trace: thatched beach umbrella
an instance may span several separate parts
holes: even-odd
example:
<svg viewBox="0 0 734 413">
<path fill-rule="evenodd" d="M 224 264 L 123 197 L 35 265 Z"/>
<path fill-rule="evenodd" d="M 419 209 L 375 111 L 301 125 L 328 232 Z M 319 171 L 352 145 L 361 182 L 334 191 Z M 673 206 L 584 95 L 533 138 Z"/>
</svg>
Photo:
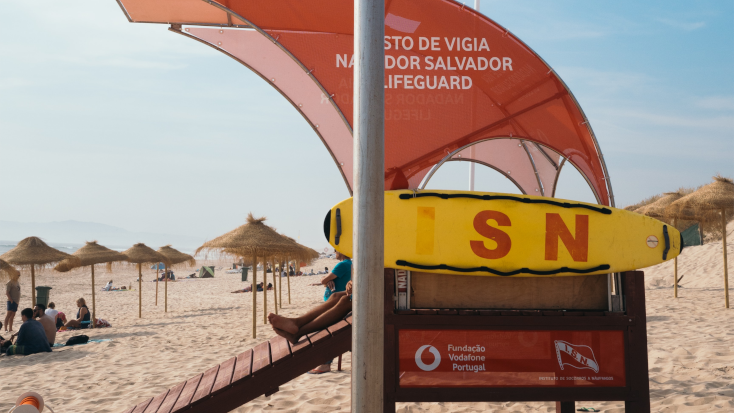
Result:
<svg viewBox="0 0 734 413">
<path fill-rule="evenodd" d="M 139 272 L 139 318 L 142 318 L 142 264 L 155 263 L 163 262 L 165 264 L 169 263 L 167 258 L 163 255 L 146 246 L 144 243 L 139 243 L 122 253 L 127 256 L 126 262 L 137 264 Z"/>
<path fill-rule="evenodd" d="M 250 212 L 247 217 L 247 223 L 225 234 L 205 243 L 195 251 L 196 255 L 203 251 L 215 251 L 229 255 L 252 258 L 253 268 L 252 290 L 253 294 L 253 338 L 256 338 L 256 315 L 257 269 L 258 257 L 263 257 L 263 261 L 267 261 L 267 257 L 273 256 L 288 252 L 290 245 L 273 229 L 263 223 L 266 217 L 256 218 Z M 264 321 L 267 325 L 267 278 L 264 276 Z M 266 268 L 264 267 L 264 274 L 266 274 Z"/>
<path fill-rule="evenodd" d="M 15 279 L 20 276 L 20 272 L 14 267 L 3 260 L 0 259 L 0 280 L 3 281 L 7 279 Z"/>
<path fill-rule="evenodd" d="M 196 261 L 193 256 L 181 252 L 173 248 L 169 245 L 161 247 L 157 252 L 166 257 L 172 266 L 183 264 L 186 266 L 191 267 L 196 266 Z M 168 265 L 164 263 L 165 267 L 165 290 L 164 292 L 165 312 L 167 312 L 167 297 Z M 156 304 L 157 306 L 158 284 L 158 276 L 156 279 Z"/>
<path fill-rule="evenodd" d="M 36 304 L 35 279 L 35 268 L 38 267 L 42 268 L 49 265 L 54 264 L 66 259 L 77 260 L 73 256 L 57 250 L 49 246 L 38 237 L 28 237 L 19 242 L 16 247 L 5 253 L 0 258 L 11 264 L 23 267 L 29 267 L 31 271 L 32 291 L 32 304 L 34 308 Z"/>
<path fill-rule="evenodd" d="M 106 264 L 109 272 L 113 262 L 119 262 L 124 261 L 128 258 L 123 254 L 100 245 L 95 241 L 85 243 L 87 244 L 72 254 L 75 259 L 66 259 L 57 264 L 55 269 L 60 272 L 67 272 L 74 268 L 89 266 L 91 267 L 92 295 L 92 319 L 90 324 L 94 329 L 96 314 L 95 279 L 94 266 L 97 264 Z"/>
<path fill-rule="evenodd" d="M 721 219 L 724 271 L 725 307 L 729 309 L 728 276 L 726 242 L 726 215 L 734 210 L 734 180 L 717 175 L 713 177 L 714 182 L 704 186 L 692 193 L 672 203 L 666 210 L 673 216 L 678 216 L 682 215 L 683 211 L 690 211 L 706 220 Z M 716 214 L 711 212 L 720 212 L 720 218 Z"/>
</svg>

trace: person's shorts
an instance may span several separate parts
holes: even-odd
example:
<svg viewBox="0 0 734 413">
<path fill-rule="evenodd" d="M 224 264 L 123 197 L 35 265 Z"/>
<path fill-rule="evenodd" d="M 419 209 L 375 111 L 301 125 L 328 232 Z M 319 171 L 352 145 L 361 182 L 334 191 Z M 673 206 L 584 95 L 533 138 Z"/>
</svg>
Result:
<svg viewBox="0 0 734 413">
<path fill-rule="evenodd" d="M 7 301 L 7 311 L 13 312 L 17 312 L 18 307 L 18 303 L 16 302 Z"/>
</svg>

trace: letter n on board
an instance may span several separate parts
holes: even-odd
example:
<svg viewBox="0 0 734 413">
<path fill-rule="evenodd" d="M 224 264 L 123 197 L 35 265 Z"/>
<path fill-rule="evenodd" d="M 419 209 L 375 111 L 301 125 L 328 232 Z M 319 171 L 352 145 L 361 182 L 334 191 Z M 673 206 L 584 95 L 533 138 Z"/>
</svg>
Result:
<svg viewBox="0 0 734 413">
<path fill-rule="evenodd" d="M 546 220 L 545 255 L 545 260 L 558 261 L 559 237 L 575 262 L 587 262 L 588 258 L 589 220 L 588 215 L 575 215 L 575 236 L 572 234 L 559 214 L 555 213 L 546 213 Z"/>
<path fill-rule="evenodd" d="M 421 255 L 432 255 L 434 251 L 435 223 L 435 207 L 417 207 L 417 220 L 416 243 L 416 254 Z"/>
</svg>

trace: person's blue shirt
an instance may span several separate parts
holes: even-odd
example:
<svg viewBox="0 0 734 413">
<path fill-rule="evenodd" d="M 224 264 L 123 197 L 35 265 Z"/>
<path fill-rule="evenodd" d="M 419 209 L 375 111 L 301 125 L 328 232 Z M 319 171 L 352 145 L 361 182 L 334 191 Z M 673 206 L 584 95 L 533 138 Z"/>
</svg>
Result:
<svg viewBox="0 0 734 413">
<path fill-rule="evenodd" d="M 31 354 L 43 352 L 52 352 L 44 329 L 41 323 L 32 319 L 23 323 L 20 327 L 15 345 L 24 347 L 25 354 Z"/>
<path fill-rule="evenodd" d="M 331 272 L 337 277 L 333 281 L 336 288 L 332 291 L 327 286 L 324 296 L 325 302 L 333 292 L 341 292 L 346 290 L 346 285 L 351 279 L 351 268 L 352 264 L 351 259 L 347 258 L 335 265 Z"/>
</svg>

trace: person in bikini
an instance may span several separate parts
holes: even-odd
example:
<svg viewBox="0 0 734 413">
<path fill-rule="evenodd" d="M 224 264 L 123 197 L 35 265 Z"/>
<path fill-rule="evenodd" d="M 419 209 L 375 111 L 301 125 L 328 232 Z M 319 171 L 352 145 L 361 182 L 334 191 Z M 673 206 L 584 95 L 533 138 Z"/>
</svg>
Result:
<svg viewBox="0 0 734 413">
<path fill-rule="evenodd" d="M 294 344 L 298 342 L 301 337 L 307 334 L 325 329 L 335 323 L 344 318 L 352 309 L 352 281 L 348 281 L 345 291 L 332 293 L 328 300 L 312 309 L 302 316 L 294 318 L 290 318 L 270 313 L 268 318 L 275 332 L 289 341 Z"/>
</svg>

